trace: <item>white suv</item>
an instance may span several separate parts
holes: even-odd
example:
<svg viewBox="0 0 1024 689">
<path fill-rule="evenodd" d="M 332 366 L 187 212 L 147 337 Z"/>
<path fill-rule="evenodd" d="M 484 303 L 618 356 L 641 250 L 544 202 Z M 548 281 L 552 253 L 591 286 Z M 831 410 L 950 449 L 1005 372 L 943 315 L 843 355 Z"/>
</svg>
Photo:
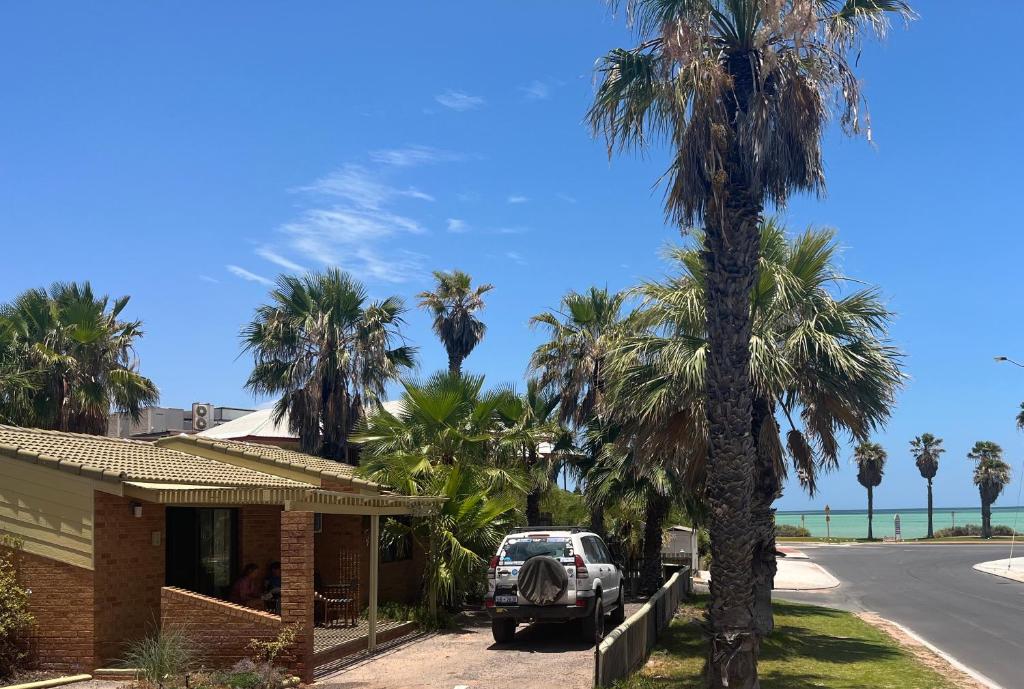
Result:
<svg viewBox="0 0 1024 689">
<path fill-rule="evenodd" d="M 488 567 L 488 591 L 485 604 L 492 621 L 492 632 L 496 642 L 505 643 L 513 639 L 517 624 L 530 620 L 551 621 L 581 619 L 584 639 L 597 642 L 604 636 L 605 615 L 610 613 L 612 627 L 624 620 L 624 607 L 621 570 L 614 562 L 606 545 L 597 534 L 575 527 L 521 527 L 505 537 Z"/>
</svg>

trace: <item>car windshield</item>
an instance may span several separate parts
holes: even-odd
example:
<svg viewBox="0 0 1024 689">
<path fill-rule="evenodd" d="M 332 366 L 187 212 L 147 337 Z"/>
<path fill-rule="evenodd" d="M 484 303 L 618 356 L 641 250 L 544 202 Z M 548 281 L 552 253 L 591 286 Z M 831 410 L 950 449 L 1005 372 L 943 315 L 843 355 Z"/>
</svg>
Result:
<svg viewBox="0 0 1024 689">
<path fill-rule="evenodd" d="M 510 539 L 506 542 L 499 556 L 502 564 L 522 563 L 531 557 L 540 556 L 548 556 L 561 560 L 572 559 L 574 554 L 571 542 L 568 538 L 530 536 Z"/>
</svg>

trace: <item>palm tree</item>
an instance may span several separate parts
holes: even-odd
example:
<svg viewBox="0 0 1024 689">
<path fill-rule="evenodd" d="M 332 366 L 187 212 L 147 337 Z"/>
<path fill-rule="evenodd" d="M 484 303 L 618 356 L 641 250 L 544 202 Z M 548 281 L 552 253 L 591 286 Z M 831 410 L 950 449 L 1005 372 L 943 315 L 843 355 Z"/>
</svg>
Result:
<svg viewBox="0 0 1024 689">
<path fill-rule="evenodd" d="M 159 393 L 154 383 L 139 373 L 134 347 L 143 334 L 141 321 L 121 321 L 120 317 L 131 297 L 125 296 L 112 301 L 107 295 L 95 295 L 89 282 L 80 283 L 55 283 L 48 289 L 28 289 L 0 309 L 0 414 L 9 423 L 75 432 L 102 435 L 106 433 L 109 414 L 113 410 L 127 414 L 137 422 L 143 408 L 159 401 Z"/>
<path fill-rule="evenodd" d="M 622 311 L 626 295 L 612 292 L 605 288 L 592 287 L 583 294 L 571 291 L 564 296 L 557 312 L 544 312 L 533 317 L 530 322 L 547 330 L 548 340 L 537 348 L 531 357 L 530 368 L 539 375 L 539 383 L 542 389 L 554 391 L 558 395 L 560 420 L 571 424 L 579 434 L 589 425 L 597 424 L 599 432 L 588 432 L 588 456 L 577 460 L 575 467 L 580 478 L 584 478 L 587 470 L 594 465 L 603 445 L 602 439 L 609 431 L 602 422 L 600 413 L 607 384 L 607 361 L 615 338 L 623 326 Z M 604 512 L 602 504 L 591 502 L 591 528 L 598 533 L 604 534 Z"/>
<path fill-rule="evenodd" d="M 245 386 L 256 394 L 281 395 L 273 410 L 277 422 L 288 416 L 290 429 L 299 436 L 301 451 L 354 464 L 348 437 L 367 411 L 378 407 L 387 383 L 414 366 L 415 349 L 399 343 L 404 306 L 400 298 L 393 296 L 377 302 L 369 302 L 364 286 L 342 270 L 332 268 L 302 276 L 281 275 L 270 295 L 271 303 L 258 307 L 252 321 L 242 330 L 243 352 L 253 352 L 254 366 Z"/>
<path fill-rule="evenodd" d="M 1018 430 L 1024 431 L 1024 402 L 1022 402 L 1020 406 L 1020 410 L 1016 418 L 1016 426 Z"/>
<path fill-rule="evenodd" d="M 928 527 L 927 538 L 933 538 L 933 481 L 938 469 L 940 455 L 946 451 L 942 446 L 942 440 L 929 433 L 925 433 L 910 442 L 912 456 L 914 457 L 921 476 L 927 480 Z"/>
<path fill-rule="evenodd" d="M 450 372 L 461 373 L 462 363 L 484 337 L 487 326 L 475 315 L 485 307 L 483 295 L 493 289 L 493 284 L 482 284 L 473 289 L 471 276 L 461 271 L 456 270 L 449 272 L 437 271 L 433 273 L 436 283 L 434 291 L 424 291 L 418 294 L 420 308 L 427 310 L 433 315 L 433 330 L 442 342 L 448 354 Z"/>
<path fill-rule="evenodd" d="M 873 489 L 881 483 L 887 454 L 880 444 L 870 442 L 860 442 L 854 450 L 854 459 L 858 467 L 857 479 L 860 484 L 866 488 L 868 499 L 868 527 L 867 540 L 873 540 Z"/>
<path fill-rule="evenodd" d="M 900 354 L 886 342 L 889 314 L 875 289 L 866 288 L 840 296 L 834 288 L 852 282 L 837 270 L 838 247 L 832 231 L 811 229 L 788 241 L 782 226 L 770 219 L 761 228 L 759 280 L 750 296 L 754 327 L 750 346 L 755 397 L 751 432 L 758 461 L 751 510 L 758 545 L 753 563 L 756 625 L 762 636 L 772 630 L 771 593 L 775 569 L 775 534 L 772 503 L 780 496 L 787 454 L 802 485 L 813 496 L 819 473 L 838 467 L 839 435 L 844 431 L 862 441 L 886 421 L 903 378 L 899 370 Z M 690 494 L 701 500 L 706 492 L 708 428 L 705 378 L 709 353 L 705 316 L 706 289 L 702 234 L 696 233 L 692 245 L 669 252 L 680 273 L 663 282 L 647 282 L 636 289 L 644 306 L 629 319 L 639 330 L 627 332 L 618 345 L 610 366 L 609 414 L 642 446 L 639 456 L 668 458 L 683 465 L 683 480 Z M 789 427 L 783 441 L 776 415 Z"/>
<path fill-rule="evenodd" d="M 709 294 L 707 314 L 710 348 L 707 371 L 710 466 L 707 495 L 711 504 L 712 580 L 718 579 L 709 604 L 710 649 L 707 675 L 710 686 L 756 687 L 759 643 L 751 614 L 751 566 L 756 538 L 750 528 L 750 504 L 756 455 L 750 435 L 753 399 L 749 348 L 752 323 L 747 298 L 757 279 L 758 227 L 765 202 L 781 207 L 795 191 L 823 192 L 825 179 L 819 144 L 832 110 L 830 101 L 836 101 L 844 130 L 859 132 L 861 96 L 858 79 L 846 58 L 867 32 L 884 33 L 891 12 L 908 18 L 912 12 L 902 0 L 781 0 L 627 0 L 628 15 L 640 41 L 636 48 L 612 50 L 599 61 L 600 85 L 589 115 L 593 129 L 606 137 L 609 150 L 641 148 L 658 139 L 671 144 L 673 159 L 667 174 L 666 213 L 671 220 L 685 225 L 703 225 L 707 234 L 705 257 Z"/>
<path fill-rule="evenodd" d="M 424 592 L 431 618 L 437 620 L 438 605 L 455 606 L 478 579 L 482 568 L 516 517 L 516 509 L 526 485 L 512 453 L 503 453 L 502 434 L 518 401 L 512 391 L 505 389 L 483 393 L 483 377 L 448 372 L 437 374 L 421 385 L 405 382 L 399 411 L 393 413 L 383 409 L 365 420 L 352 440 L 361 444 L 364 452 L 359 473 L 405 494 L 448 498 L 438 515 L 412 520 L 410 525 L 388 524 L 393 533 L 411 533 L 426 553 Z"/>
<path fill-rule="evenodd" d="M 976 463 L 973 480 L 979 491 L 982 507 L 982 537 L 987 539 L 992 537 L 991 518 L 991 506 L 999 496 L 1006 485 L 1010 484 L 1011 476 L 1011 468 L 1003 459 L 1003 449 L 997 444 L 990 441 L 977 441 L 966 457 Z"/>
</svg>

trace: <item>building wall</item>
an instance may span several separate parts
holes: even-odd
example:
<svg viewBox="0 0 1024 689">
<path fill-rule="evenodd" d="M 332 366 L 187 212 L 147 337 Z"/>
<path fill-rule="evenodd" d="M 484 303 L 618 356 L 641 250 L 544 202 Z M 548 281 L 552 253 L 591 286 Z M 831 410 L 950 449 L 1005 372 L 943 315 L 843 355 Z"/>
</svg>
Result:
<svg viewBox="0 0 1024 689">
<path fill-rule="evenodd" d="M 314 567 L 321 581 L 327 585 L 342 583 L 341 578 L 341 553 L 356 553 L 359 560 L 359 573 L 358 578 L 362 607 L 368 604 L 368 553 L 367 549 L 369 529 L 368 518 L 360 516 L 324 514 L 322 518 L 322 532 L 315 535 Z"/>
<path fill-rule="evenodd" d="M 71 673 L 90 672 L 95 667 L 94 654 L 93 575 L 92 570 L 21 551 L 14 554 L 19 582 L 32 592 L 29 597 L 29 609 L 36 620 L 31 643 L 34 661 L 40 669 Z"/>
<path fill-rule="evenodd" d="M 99 482 L 22 460 L 0 456 L 0 531 L 11 534 L 21 540 L 23 551 L 87 569 L 93 568 L 93 491 Z M 106 484 L 105 489 L 116 490 L 116 484 Z"/>
<path fill-rule="evenodd" d="M 414 543 L 410 559 L 401 560 L 387 563 L 380 562 L 379 592 L 378 597 L 380 602 L 391 601 L 410 604 L 418 603 L 422 596 L 423 575 L 425 564 L 425 552 L 419 545 Z"/>
<path fill-rule="evenodd" d="M 165 582 L 165 510 L 162 505 L 96 492 L 95 497 L 95 609 L 96 659 L 101 664 L 121 658 L 126 643 L 143 638 L 154 630 L 160 618 L 160 590 Z M 142 517 L 134 517 L 132 504 L 142 504 Z"/>
<path fill-rule="evenodd" d="M 238 509 L 239 549 L 239 568 L 254 562 L 259 568 L 264 577 L 268 574 L 267 568 L 270 563 L 281 560 L 281 544 L 280 529 L 282 508 L 278 506 L 243 506 Z"/>
<path fill-rule="evenodd" d="M 194 645 L 198 655 L 197 661 L 210 668 L 227 668 L 243 658 L 252 657 L 248 645 L 254 639 L 273 640 L 282 628 L 280 617 L 173 587 L 161 588 L 160 620 L 163 628 L 173 628 L 180 631 L 190 639 L 197 641 Z"/>
</svg>

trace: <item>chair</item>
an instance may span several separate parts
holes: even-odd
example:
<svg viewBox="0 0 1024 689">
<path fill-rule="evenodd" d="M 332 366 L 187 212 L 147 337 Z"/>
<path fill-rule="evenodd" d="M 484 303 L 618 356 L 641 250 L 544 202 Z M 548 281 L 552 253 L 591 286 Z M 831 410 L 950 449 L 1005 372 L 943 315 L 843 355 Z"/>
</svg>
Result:
<svg viewBox="0 0 1024 689">
<path fill-rule="evenodd" d="M 357 622 L 357 614 L 353 588 L 350 584 L 326 585 L 319 591 L 314 591 L 314 601 L 316 606 L 320 608 L 320 617 L 323 625 L 327 627 L 332 626 L 340 620 L 345 625 L 355 626 Z"/>
</svg>

